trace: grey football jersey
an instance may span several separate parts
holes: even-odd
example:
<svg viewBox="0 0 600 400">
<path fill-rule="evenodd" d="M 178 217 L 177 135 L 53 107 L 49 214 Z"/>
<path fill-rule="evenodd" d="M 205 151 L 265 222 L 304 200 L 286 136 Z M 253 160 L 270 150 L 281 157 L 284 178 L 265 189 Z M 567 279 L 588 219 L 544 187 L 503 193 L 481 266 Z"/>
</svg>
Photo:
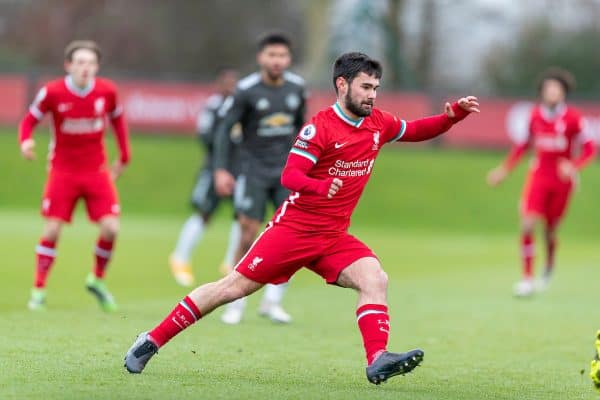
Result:
<svg viewBox="0 0 600 400">
<path fill-rule="evenodd" d="M 215 140 L 215 168 L 226 168 L 226 162 L 230 150 L 227 145 L 227 134 L 236 122 L 240 122 L 242 127 L 242 140 L 239 146 L 239 162 L 241 170 L 246 174 L 261 179 L 271 179 L 279 177 L 284 166 L 293 140 L 304 123 L 305 103 L 305 91 L 303 78 L 288 72 L 284 73 L 284 83 L 280 86 L 269 86 L 262 81 L 260 73 L 256 72 L 239 81 L 235 94 L 225 101 L 219 111 L 219 116 L 223 118 L 217 129 Z"/>
</svg>

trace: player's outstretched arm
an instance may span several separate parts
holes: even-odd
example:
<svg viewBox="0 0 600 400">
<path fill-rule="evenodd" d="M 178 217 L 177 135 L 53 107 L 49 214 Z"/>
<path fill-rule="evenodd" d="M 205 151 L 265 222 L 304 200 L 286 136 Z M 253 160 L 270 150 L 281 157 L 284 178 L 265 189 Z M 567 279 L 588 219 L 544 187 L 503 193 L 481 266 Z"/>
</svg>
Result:
<svg viewBox="0 0 600 400">
<path fill-rule="evenodd" d="M 110 119 L 116 137 L 120 155 L 119 159 L 114 161 L 111 167 L 111 175 L 114 181 L 121 175 L 126 166 L 129 162 L 131 157 L 130 152 L 129 135 L 128 130 L 123 113 L 121 113 Z"/>
<path fill-rule="evenodd" d="M 412 142 L 416 142 L 428 140 L 436 137 L 449 130 L 452 125 L 460 121 L 471 113 L 480 113 L 478 99 L 474 96 L 467 96 L 452 104 L 448 103 L 445 104 L 445 113 L 407 122 L 405 132 L 399 141 Z"/>
<path fill-rule="evenodd" d="M 489 171 L 486 177 L 487 184 L 493 187 L 497 186 L 504 181 L 511 171 L 512 171 L 522 158 L 526 151 L 528 147 L 528 142 L 523 144 L 515 145 L 511 150 L 505 160 L 501 164 Z"/>
<path fill-rule="evenodd" d="M 314 165 L 312 161 L 290 152 L 281 176 L 281 184 L 288 189 L 294 192 L 316 194 L 324 197 L 331 198 L 339 191 L 343 184 L 342 180 L 335 178 L 331 178 L 322 180 L 309 177 L 308 173 Z"/>
<path fill-rule="evenodd" d="M 21 121 L 19 125 L 19 140 L 21 153 L 24 158 L 28 160 L 34 160 L 36 156 L 35 155 L 35 142 L 33 138 L 33 131 L 39 120 L 34 116 L 29 111 Z"/>
</svg>

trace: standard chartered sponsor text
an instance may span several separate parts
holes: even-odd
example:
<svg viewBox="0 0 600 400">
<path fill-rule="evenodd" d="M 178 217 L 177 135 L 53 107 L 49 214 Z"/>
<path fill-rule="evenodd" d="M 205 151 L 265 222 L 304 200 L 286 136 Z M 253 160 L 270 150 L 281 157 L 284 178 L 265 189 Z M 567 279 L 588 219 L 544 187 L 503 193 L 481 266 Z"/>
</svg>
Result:
<svg viewBox="0 0 600 400">
<path fill-rule="evenodd" d="M 374 159 L 369 159 L 365 160 L 357 160 L 351 161 L 337 160 L 332 167 L 330 167 L 328 171 L 329 175 L 337 177 L 358 177 L 368 175 L 371 171 L 374 163 Z"/>
</svg>

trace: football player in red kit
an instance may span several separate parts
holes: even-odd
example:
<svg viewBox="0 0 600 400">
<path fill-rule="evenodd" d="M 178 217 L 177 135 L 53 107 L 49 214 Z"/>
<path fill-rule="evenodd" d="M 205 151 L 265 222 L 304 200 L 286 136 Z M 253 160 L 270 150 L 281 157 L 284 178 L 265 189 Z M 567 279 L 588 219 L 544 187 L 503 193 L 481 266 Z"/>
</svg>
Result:
<svg viewBox="0 0 600 400">
<path fill-rule="evenodd" d="M 463 98 L 451 105 L 446 102 L 444 114 L 408 122 L 373 107 L 382 73 L 381 63 L 361 53 L 347 53 L 339 57 L 334 64 L 333 80 L 338 102 L 316 114 L 301 130 L 293 145 L 282 173 L 281 183 L 292 191 L 288 198 L 279 208 L 265 229 L 231 273 L 221 280 L 201 286 L 185 297 L 165 319 L 151 331 L 140 334 L 126 355 L 125 366 L 130 373 L 140 373 L 153 355 L 175 335 L 218 307 L 243 296 L 249 295 L 268 283 L 280 284 L 287 281 L 300 268 L 305 267 L 322 276 L 327 283 L 357 290 L 358 296 L 356 315 L 358 327 L 362 336 L 367 362 L 366 374 L 369 381 L 377 385 L 395 375 L 409 373 L 423 360 L 424 352 L 418 349 L 403 353 L 390 353 L 386 349 L 390 327 L 387 302 L 387 277 L 377 257 L 370 248 L 347 231 L 352 213 L 372 172 L 375 160 L 384 144 L 400 141 L 423 141 L 441 134 L 470 113 L 480 111 L 475 97 Z"/>
<path fill-rule="evenodd" d="M 532 148 L 535 154 L 531 164 L 520 202 L 521 234 L 522 280 L 515 285 L 514 294 L 520 297 L 532 295 L 535 291 L 545 289 L 549 283 L 554 267 L 558 227 L 566 210 L 574 187 L 577 183 L 578 172 L 592 160 L 595 152 L 594 140 L 585 132 L 583 121 L 579 111 L 565 103 L 566 97 L 575 82 L 569 72 L 552 67 L 543 75 L 539 87 L 540 102 L 531 111 L 528 134 L 514 146 L 503 163 L 488 173 L 487 180 L 492 187 L 500 184 L 517 164 L 528 148 Z M 534 282 L 533 264 L 534 260 L 534 229 L 537 222 L 544 223 L 546 254 L 546 266 L 541 278 Z M 575 150 L 580 142 L 583 146 L 577 156 Z"/>
<path fill-rule="evenodd" d="M 29 160 L 35 159 L 33 130 L 47 112 L 52 116 L 51 127 L 52 139 L 49 151 L 49 161 L 48 176 L 43 196 L 41 212 L 46 221 L 42 236 L 36 248 L 37 261 L 34 285 L 28 307 L 33 310 L 45 309 L 46 281 L 56 256 L 56 246 L 64 223 L 70 223 L 75 205 L 79 199 L 84 199 L 90 221 L 98 224 L 100 232 L 94 251 L 95 265 L 86 280 L 86 287 L 98 300 L 102 309 L 106 311 L 114 311 L 117 306 L 112 295 L 105 286 L 104 279 L 107 265 L 111 257 L 116 236 L 119 230 L 119 202 L 114 182 L 122 172 L 130 157 L 127 128 L 114 83 L 109 80 L 96 77 L 101 54 L 98 45 L 91 41 L 74 41 L 65 48 L 65 67 L 67 75 L 63 78 L 49 82 L 41 88 L 19 127 L 19 139 L 22 155 Z M 103 139 L 107 118 L 111 122 L 117 139 L 120 156 L 109 169 Z"/>
</svg>

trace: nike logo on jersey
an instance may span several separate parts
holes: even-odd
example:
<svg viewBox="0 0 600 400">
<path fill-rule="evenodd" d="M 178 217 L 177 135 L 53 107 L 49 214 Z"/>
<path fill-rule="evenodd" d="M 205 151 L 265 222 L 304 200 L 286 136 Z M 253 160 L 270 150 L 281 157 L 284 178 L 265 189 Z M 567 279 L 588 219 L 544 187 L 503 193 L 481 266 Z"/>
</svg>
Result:
<svg viewBox="0 0 600 400">
<path fill-rule="evenodd" d="M 344 146 L 347 142 L 341 143 L 341 144 L 336 142 L 334 145 L 335 148 L 338 149 Z"/>
</svg>

